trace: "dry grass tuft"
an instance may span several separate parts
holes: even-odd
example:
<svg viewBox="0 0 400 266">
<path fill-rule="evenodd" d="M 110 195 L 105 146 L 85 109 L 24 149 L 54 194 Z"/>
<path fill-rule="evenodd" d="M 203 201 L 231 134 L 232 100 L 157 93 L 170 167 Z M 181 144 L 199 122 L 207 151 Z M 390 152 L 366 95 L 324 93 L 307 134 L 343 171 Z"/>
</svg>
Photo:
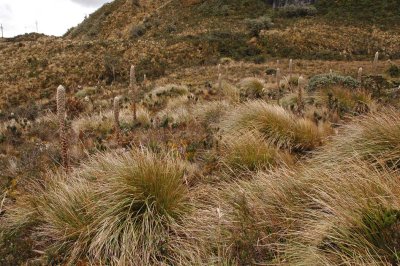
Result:
<svg viewBox="0 0 400 266">
<path fill-rule="evenodd" d="M 289 163 L 291 157 L 287 154 L 284 154 L 278 151 L 277 148 L 273 147 L 266 143 L 262 135 L 256 131 L 252 131 L 242 134 L 223 135 L 222 142 L 222 163 L 227 166 L 232 173 L 236 175 L 242 171 L 252 171 L 266 169 L 282 163 Z"/>
<path fill-rule="evenodd" d="M 244 79 L 240 81 L 238 85 L 240 89 L 240 93 L 245 96 L 252 99 L 259 98 L 261 97 L 263 93 L 266 86 L 263 80 L 256 78 L 250 77 Z"/>
<path fill-rule="evenodd" d="M 33 232 L 32 236 L 38 245 L 44 248 L 50 263 L 55 263 L 55 259 L 65 263 L 75 263 L 79 258 L 95 263 L 115 265 L 127 264 L 144 265 L 164 263 L 169 257 L 163 251 L 173 233 L 169 227 L 175 223 L 180 223 L 191 207 L 188 188 L 185 184 L 185 178 L 191 174 L 192 167 L 171 154 L 158 155 L 145 151 L 132 151 L 124 154 L 108 153 L 97 155 L 70 176 L 53 175 L 43 188 L 36 190 L 7 212 L 5 219 L 9 225 L 1 230 L 12 234 L 27 227 Z"/>
<path fill-rule="evenodd" d="M 319 126 L 304 118 L 298 118 L 281 107 L 276 105 L 271 105 L 263 101 L 251 101 L 238 106 L 235 110 L 226 116 L 224 121 L 221 122 L 221 128 L 227 132 L 240 132 L 252 130 L 257 130 L 263 134 L 267 142 L 275 145 L 280 148 L 287 148 L 297 150 L 310 150 L 322 144 L 324 137 L 330 133 L 325 126 Z"/>
<path fill-rule="evenodd" d="M 376 167 L 384 166 L 395 169 L 398 169 L 400 165 L 400 124 L 399 111 L 392 109 L 386 109 L 382 111 L 355 119 L 352 123 L 345 125 L 341 133 L 337 136 L 333 137 L 332 141 L 320 152 L 317 153 L 316 160 L 322 160 L 328 164 L 334 162 L 338 164 L 355 157 L 367 161 L 372 165 Z"/>
<path fill-rule="evenodd" d="M 225 101 L 213 101 L 211 102 L 201 103 L 194 106 L 193 109 L 193 115 L 197 122 L 201 124 L 205 128 L 216 128 L 221 120 L 221 119 L 232 107 L 229 102 Z"/>
</svg>

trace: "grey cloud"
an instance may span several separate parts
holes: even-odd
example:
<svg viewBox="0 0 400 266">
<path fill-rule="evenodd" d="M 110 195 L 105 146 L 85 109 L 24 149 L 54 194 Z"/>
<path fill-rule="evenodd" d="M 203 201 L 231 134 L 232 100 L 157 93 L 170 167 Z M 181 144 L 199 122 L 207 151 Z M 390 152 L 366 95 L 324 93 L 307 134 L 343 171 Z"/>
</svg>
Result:
<svg viewBox="0 0 400 266">
<path fill-rule="evenodd" d="M 79 4 L 83 6 L 90 7 L 98 7 L 105 3 L 110 2 L 112 1 L 110 0 L 71 0 L 71 1 Z"/>
</svg>

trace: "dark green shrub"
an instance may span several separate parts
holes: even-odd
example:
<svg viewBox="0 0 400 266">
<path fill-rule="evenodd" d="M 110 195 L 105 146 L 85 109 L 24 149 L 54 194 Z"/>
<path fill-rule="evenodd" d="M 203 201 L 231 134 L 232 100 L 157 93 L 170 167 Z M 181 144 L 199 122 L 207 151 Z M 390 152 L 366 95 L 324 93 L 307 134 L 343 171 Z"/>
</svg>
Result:
<svg viewBox="0 0 400 266">
<path fill-rule="evenodd" d="M 131 32 L 131 37 L 133 38 L 137 38 L 143 36 L 146 32 L 146 26 L 143 24 L 138 24 L 140 25 L 136 25 L 132 27 Z"/>
<path fill-rule="evenodd" d="M 142 81 L 145 73 L 146 77 L 151 79 L 153 78 L 157 78 L 164 75 L 167 68 L 167 64 L 166 61 L 158 57 L 154 57 L 150 56 L 141 60 L 136 67 L 136 73 L 137 79 L 138 81 Z"/>
<path fill-rule="evenodd" d="M 261 16 L 261 17 L 254 19 L 248 19 L 245 21 L 248 29 L 249 30 L 251 35 L 254 36 L 259 36 L 260 31 L 269 29 L 273 27 L 273 24 L 271 18 L 267 16 Z"/>
<path fill-rule="evenodd" d="M 313 91 L 320 88 L 327 87 L 335 85 L 341 85 L 345 87 L 347 87 L 351 89 L 354 89 L 360 86 L 360 83 L 355 79 L 349 76 L 343 76 L 338 74 L 332 73 L 333 74 L 327 73 L 329 74 L 323 74 L 317 75 L 312 77 L 309 82 L 308 89 L 311 91 Z"/>
<path fill-rule="evenodd" d="M 279 15 L 284 17 L 291 18 L 296 17 L 315 16 L 317 13 L 317 8 L 316 10 L 315 6 L 309 5 L 288 5 L 279 9 Z"/>
<path fill-rule="evenodd" d="M 400 235 L 399 231 L 400 227 L 400 210 L 393 210 L 383 209 L 381 210 L 366 212 L 362 218 L 362 225 L 361 231 L 368 241 L 369 242 L 380 250 L 383 256 L 387 257 L 391 261 L 393 261 L 393 265 L 397 265 L 400 261 L 399 255 L 400 243 Z"/>
<path fill-rule="evenodd" d="M 400 77 L 400 67 L 394 64 L 390 64 L 392 65 L 388 68 L 387 73 L 392 77 Z"/>
</svg>

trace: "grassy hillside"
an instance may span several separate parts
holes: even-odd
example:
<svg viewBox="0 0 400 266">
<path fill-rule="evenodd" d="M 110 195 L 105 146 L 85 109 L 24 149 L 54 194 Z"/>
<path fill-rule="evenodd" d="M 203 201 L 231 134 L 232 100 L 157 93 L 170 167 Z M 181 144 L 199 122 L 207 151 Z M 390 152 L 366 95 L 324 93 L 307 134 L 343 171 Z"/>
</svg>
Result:
<svg viewBox="0 0 400 266">
<path fill-rule="evenodd" d="M 400 265 L 400 192 L 399 188 L 400 152 L 400 65 L 399 30 L 390 24 L 397 14 L 384 10 L 395 8 L 396 2 L 358 1 L 360 14 L 353 16 L 355 1 L 318 1 L 317 7 L 286 8 L 274 11 L 266 0 L 208 0 L 128 1 L 116 0 L 101 8 L 61 38 L 30 34 L 0 41 L 0 57 L 5 59 L 0 66 L 0 265 L 283 265 Z M 345 10 L 345 18 L 339 21 L 335 15 Z M 379 10 L 371 21 L 372 7 Z"/>
<path fill-rule="evenodd" d="M 337 1 L 321 0 L 317 2 L 316 6 L 320 14 L 325 16 L 327 19 L 335 21 L 340 17 L 341 22 L 349 23 L 358 25 L 362 24 L 371 25 L 375 25 L 379 27 L 390 28 L 394 25 L 399 25 L 400 21 L 400 15 L 398 11 L 400 8 L 400 2 L 396 0 L 375 1 L 369 0 L 362 0 L 358 1 L 352 0 L 343 0 Z"/>
</svg>

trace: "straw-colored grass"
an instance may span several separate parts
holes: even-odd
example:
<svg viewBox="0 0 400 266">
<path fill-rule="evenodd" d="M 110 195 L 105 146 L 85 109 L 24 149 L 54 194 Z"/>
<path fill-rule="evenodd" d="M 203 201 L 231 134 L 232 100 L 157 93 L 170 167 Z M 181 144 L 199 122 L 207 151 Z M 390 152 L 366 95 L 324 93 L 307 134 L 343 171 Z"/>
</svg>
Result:
<svg viewBox="0 0 400 266">
<path fill-rule="evenodd" d="M 223 136 L 222 141 L 222 163 L 227 166 L 230 171 L 236 176 L 240 171 L 252 171 L 266 169 L 290 161 L 290 156 L 278 151 L 276 147 L 272 147 L 266 142 L 261 134 L 256 131 L 252 131 L 242 134 L 232 134 Z"/>
<path fill-rule="evenodd" d="M 322 144 L 324 137 L 330 133 L 329 127 L 325 125 L 317 125 L 305 118 L 298 118 L 280 106 L 269 104 L 263 101 L 251 101 L 238 106 L 235 110 L 228 114 L 221 123 L 221 128 L 227 132 L 240 132 L 252 130 L 257 130 L 263 134 L 267 142 L 275 145 L 280 148 L 287 148 L 297 150 L 310 150 Z"/>
<path fill-rule="evenodd" d="M 265 84 L 263 80 L 258 78 L 250 77 L 249 77 L 240 81 L 238 85 L 240 89 L 240 93 L 245 96 L 252 99 L 256 98 L 260 98 L 263 94 L 264 92 Z"/>
<path fill-rule="evenodd" d="M 191 208 L 189 197 L 189 189 L 185 183 L 186 178 L 191 176 L 192 167 L 171 154 L 158 155 L 145 151 L 133 151 L 121 154 L 112 152 L 96 155 L 70 176 L 51 175 L 43 188 L 35 190 L 10 209 L 4 218 L 6 225 L 1 227 L 1 233 L 14 234 L 20 230 L 29 229 L 36 244 L 44 248 L 45 254 L 52 264 L 56 258 L 58 262 L 74 264 L 79 260 L 87 261 L 96 264 L 119 265 L 158 265 L 168 260 L 168 255 L 163 251 L 173 233 L 170 228 L 172 224 L 179 223 Z"/>
</svg>

